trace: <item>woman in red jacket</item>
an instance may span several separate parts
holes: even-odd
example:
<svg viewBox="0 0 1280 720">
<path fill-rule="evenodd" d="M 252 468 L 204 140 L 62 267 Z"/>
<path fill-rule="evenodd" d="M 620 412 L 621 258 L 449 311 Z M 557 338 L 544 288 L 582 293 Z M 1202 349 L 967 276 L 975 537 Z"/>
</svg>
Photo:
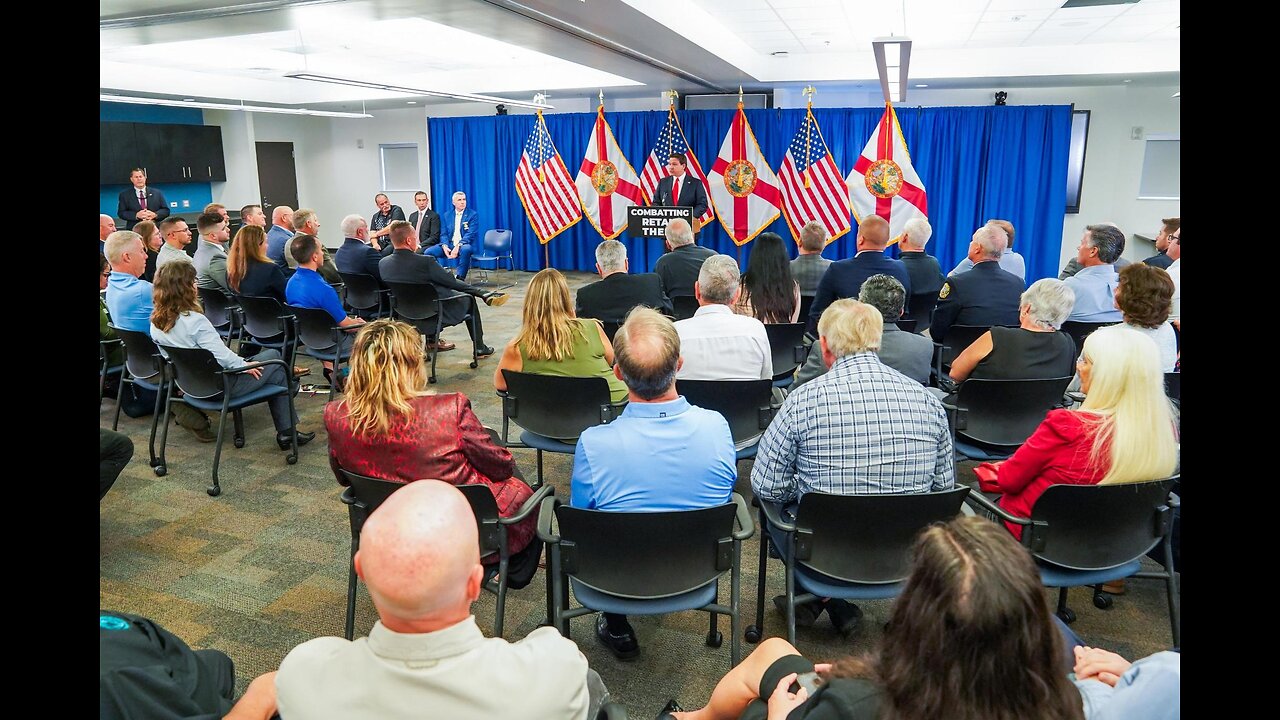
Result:
<svg viewBox="0 0 1280 720">
<path fill-rule="evenodd" d="M 1153 340 L 1123 325 L 1097 329 L 1086 340 L 1077 368 L 1086 398 L 1078 410 L 1053 410 L 1014 455 L 1004 462 L 979 467 L 980 486 L 983 491 L 1000 493 L 999 506 L 1013 514 L 1027 518 L 1038 497 L 1051 485 L 1064 483 L 1085 485 L 1141 482 L 1170 476 L 1176 467 L 1178 450 L 1171 405 L 1165 395 L 1159 352 Z M 1007 523 L 1011 532 L 1020 539 L 1021 527 Z"/>
<path fill-rule="evenodd" d="M 398 321 L 380 320 L 366 324 L 353 344 L 345 397 L 327 404 L 324 413 L 331 463 L 357 474 L 403 483 L 424 479 L 436 479 L 456 485 L 484 484 L 493 492 L 502 518 L 515 515 L 533 492 L 517 473 L 511 453 L 495 441 L 473 412 L 468 398 L 460 393 L 433 394 L 428 391 L 421 335 L 412 326 Z M 535 538 L 536 514 L 508 528 L 510 549 L 509 586 L 517 589 L 527 585 L 536 571 L 542 543 Z M 496 566 L 497 556 L 483 559 Z"/>
</svg>

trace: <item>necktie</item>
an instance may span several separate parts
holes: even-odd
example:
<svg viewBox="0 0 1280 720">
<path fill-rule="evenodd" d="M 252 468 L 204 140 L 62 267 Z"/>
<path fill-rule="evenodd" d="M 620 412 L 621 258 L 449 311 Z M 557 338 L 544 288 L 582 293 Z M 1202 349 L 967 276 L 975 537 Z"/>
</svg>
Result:
<svg viewBox="0 0 1280 720">
<path fill-rule="evenodd" d="M 672 205 L 678 204 L 679 196 L 679 186 L 680 182 L 678 177 L 673 177 L 672 200 Z"/>
<path fill-rule="evenodd" d="M 146 210 L 146 201 L 145 194 L 140 190 L 138 194 L 140 205 L 140 210 Z"/>
<path fill-rule="evenodd" d="M 420 237 L 421 226 L 424 218 L 425 218 L 425 211 L 420 211 L 417 224 L 415 229 L 415 233 Z"/>
</svg>

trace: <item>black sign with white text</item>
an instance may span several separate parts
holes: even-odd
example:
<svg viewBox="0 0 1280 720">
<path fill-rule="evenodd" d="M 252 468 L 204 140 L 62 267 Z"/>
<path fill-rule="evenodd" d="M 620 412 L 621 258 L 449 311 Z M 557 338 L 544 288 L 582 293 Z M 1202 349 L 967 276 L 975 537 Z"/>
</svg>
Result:
<svg viewBox="0 0 1280 720">
<path fill-rule="evenodd" d="M 658 206 L 646 207 L 633 205 L 628 208 L 627 234 L 631 237 L 664 238 L 667 224 L 672 220 L 678 218 L 684 218 L 692 227 L 693 219 L 693 208 L 686 206 Z"/>
</svg>

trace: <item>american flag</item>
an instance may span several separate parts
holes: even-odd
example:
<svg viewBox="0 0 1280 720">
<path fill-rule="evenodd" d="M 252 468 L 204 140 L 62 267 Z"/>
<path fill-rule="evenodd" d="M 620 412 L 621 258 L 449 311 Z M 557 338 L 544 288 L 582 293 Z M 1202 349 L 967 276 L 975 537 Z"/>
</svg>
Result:
<svg viewBox="0 0 1280 720">
<path fill-rule="evenodd" d="M 669 110 L 667 121 L 661 132 L 640 176 L 641 185 L 650 198 L 655 198 L 659 181 L 670 174 L 666 166 L 671 152 L 682 153 L 687 157 L 687 172 L 698 179 L 703 185 L 709 198 L 710 191 L 705 174 L 689 147 L 675 112 L 673 105 Z M 699 218 L 700 224 L 704 224 L 714 217 L 714 211 L 709 202 L 706 212 Z"/>
<path fill-rule="evenodd" d="M 850 210 L 844 176 L 838 169 L 824 141 L 812 112 L 808 110 L 805 120 L 791 142 L 779 172 L 779 179 L 782 192 L 783 210 L 794 238 L 798 243 L 801 229 L 810 221 L 816 221 L 824 225 L 829 234 L 828 244 L 850 231 Z"/>
<path fill-rule="evenodd" d="M 582 211 L 576 187 L 550 137 L 540 112 L 538 112 L 534 127 L 525 144 L 521 159 L 515 174 L 516 188 L 531 225 L 540 242 L 544 244 L 582 219 Z"/>
</svg>

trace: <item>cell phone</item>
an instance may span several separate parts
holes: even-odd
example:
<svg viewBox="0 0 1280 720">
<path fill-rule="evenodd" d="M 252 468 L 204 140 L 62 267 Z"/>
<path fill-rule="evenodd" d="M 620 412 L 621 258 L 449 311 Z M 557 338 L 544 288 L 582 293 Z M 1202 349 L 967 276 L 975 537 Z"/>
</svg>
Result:
<svg viewBox="0 0 1280 720">
<path fill-rule="evenodd" d="M 800 688 L 804 688 L 811 697 L 823 684 L 823 680 L 817 671 L 812 671 L 799 674 L 788 690 L 792 693 L 798 693 Z"/>
</svg>

